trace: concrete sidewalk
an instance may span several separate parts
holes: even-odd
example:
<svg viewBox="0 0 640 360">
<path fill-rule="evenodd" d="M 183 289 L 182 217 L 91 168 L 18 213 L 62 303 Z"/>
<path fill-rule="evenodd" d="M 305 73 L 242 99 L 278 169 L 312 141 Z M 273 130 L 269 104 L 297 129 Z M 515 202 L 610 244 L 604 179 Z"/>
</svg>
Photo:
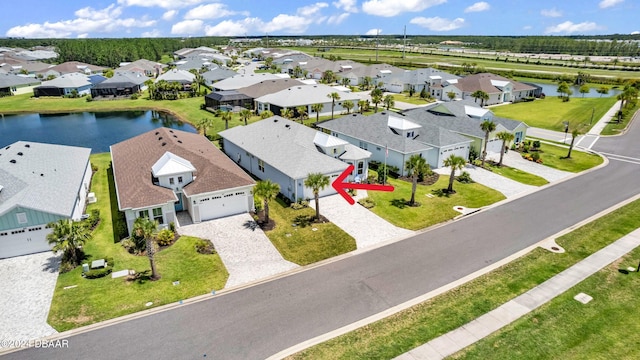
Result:
<svg viewBox="0 0 640 360">
<path fill-rule="evenodd" d="M 395 358 L 401 360 L 423 360 L 442 359 L 453 354 L 503 328 L 523 316 L 555 298 L 640 245 L 640 228 L 613 243 L 550 279 L 521 295 L 461 327 L 432 340 L 425 344 Z"/>
</svg>

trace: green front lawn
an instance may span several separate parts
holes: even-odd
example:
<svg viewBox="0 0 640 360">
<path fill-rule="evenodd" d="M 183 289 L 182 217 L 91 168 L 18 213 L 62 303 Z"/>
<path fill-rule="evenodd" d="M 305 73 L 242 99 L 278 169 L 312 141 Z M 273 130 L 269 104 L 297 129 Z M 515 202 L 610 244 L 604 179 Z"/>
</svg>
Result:
<svg viewBox="0 0 640 360">
<path fill-rule="evenodd" d="M 487 165 L 490 170 L 495 173 L 518 182 L 529 185 L 536 186 L 541 186 L 549 183 L 548 181 L 540 176 L 534 175 L 518 169 L 506 166 L 498 167 L 497 164 L 489 163 Z"/>
<path fill-rule="evenodd" d="M 295 354 L 291 359 L 391 359 L 465 324 L 538 285 L 623 236 L 640 227 L 640 199 L 557 239 L 557 243 L 565 249 L 565 253 L 560 254 L 537 248 L 525 256 L 443 294 L 391 316 Z M 486 359 L 612 359 L 616 358 L 633 359 L 639 357 L 638 337 L 640 314 L 637 310 L 637 289 L 640 284 L 640 275 L 635 273 L 626 275 L 618 273 L 617 269 L 636 265 L 640 253 L 637 249 L 621 261 L 616 262 L 543 307 L 469 349 L 469 358 Z M 571 298 L 581 290 L 595 298 L 588 305 L 582 305 Z"/>
<path fill-rule="evenodd" d="M 563 102 L 557 97 L 550 97 L 544 99 L 501 106 L 491 107 L 496 116 L 513 119 L 525 122 L 529 126 L 558 131 L 564 131 L 565 127 L 563 122 L 568 121 L 571 129 L 580 124 L 582 124 L 580 131 L 584 133 L 594 124 L 616 103 L 616 97 L 589 98 L 571 97 L 570 102 Z M 593 112 L 593 121 L 591 122 L 592 114 Z"/>
<path fill-rule="evenodd" d="M 571 158 L 567 159 L 568 147 L 556 146 L 542 142 L 540 149 L 541 149 L 540 156 L 544 165 L 560 170 L 577 173 L 594 167 L 599 165 L 604 161 L 600 156 L 593 154 L 577 150 L 574 148 L 571 154 Z"/>
<path fill-rule="evenodd" d="M 413 230 L 422 229 L 451 219 L 461 214 L 453 209 L 454 206 L 463 206 L 469 208 L 480 208 L 505 199 L 504 195 L 497 191 L 476 183 L 464 184 L 454 181 L 455 194 L 449 195 L 437 195 L 438 191 L 448 187 L 448 176 L 441 175 L 436 183 L 430 186 L 418 185 L 415 197 L 417 202 L 422 205 L 418 207 L 402 206 L 403 202 L 410 201 L 412 184 L 406 181 L 394 179 L 389 179 L 389 183 L 395 187 L 394 192 L 369 192 L 369 197 L 374 200 L 376 205 L 370 210 L 396 226 Z M 427 194 L 434 195 L 428 198 Z"/>
<path fill-rule="evenodd" d="M 159 252 L 156 256 L 157 269 L 162 278 L 153 282 L 142 279 L 137 281 L 128 281 L 123 278 L 112 279 L 110 275 L 99 279 L 86 279 L 81 277 L 82 267 L 59 275 L 50 309 L 48 323 L 58 331 L 63 331 L 147 309 L 144 303 L 153 302 L 153 307 L 175 302 L 223 288 L 228 277 L 228 273 L 218 255 L 200 255 L 194 249 L 196 238 L 191 237 L 181 237 L 175 244 Z M 112 221 L 112 209 L 115 190 L 112 182 L 108 181 L 108 171 L 110 171 L 110 153 L 91 155 L 91 162 L 98 167 L 98 172 L 93 175 L 91 191 L 95 193 L 98 201 L 88 206 L 87 212 L 96 209 L 100 210 L 101 222 L 93 232 L 93 239 L 83 247 L 87 257 L 86 262 L 107 257 L 113 257 L 116 271 L 127 269 L 142 273 L 150 270 L 148 257 L 130 255 L 120 244 L 115 242 Z M 172 281 L 180 281 L 180 285 L 174 286 Z M 78 285 L 65 291 L 63 287 Z"/>
<path fill-rule="evenodd" d="M 285 204 L 279 197 L 278 200 L 270 202 L 270 218 L 274 220 L 276 224 L 275 229 L 264 232 L 285 259 L 300 265 L 306 265 L 352 251 L 356 249 L 356 243 L 354 239 L 333 223 L 309 223 L 306 219 L 315 215 L 315 210 L 309 207 L 299 210 L 295 210 Z M 320 209 L 322 214 L 322 199 L 320 199 Z"/>
<path fill-rule="evenodd" d="M 394 94 L 392 95 L 395 101 L 397 101 L 418 105 L 423 105 L 428 104 L 434 102 L 434 100 L 423 99 L 419 97 L 420 93 L 419 90 L 417 93 L 416 91 L 412 97 L 407 96 L 410 94 L 408 92 L 404 92 L 400 94 Z"/>
<path fill-rule="evenodd" d="M 640 110 L 640 102 L 636 102 L 636 105 L 629 109 L 625 109 L 626 116 L 623 116 L 622 122 L 618 123 L 616 117 L 606 125 L 604 129 L 602 130 L 601 135 L 617 135 L 622 134 L 624 130 L 628 127 L 631 122 L 633 117 L 637 115 L 637 111 Z"/>
</svg>

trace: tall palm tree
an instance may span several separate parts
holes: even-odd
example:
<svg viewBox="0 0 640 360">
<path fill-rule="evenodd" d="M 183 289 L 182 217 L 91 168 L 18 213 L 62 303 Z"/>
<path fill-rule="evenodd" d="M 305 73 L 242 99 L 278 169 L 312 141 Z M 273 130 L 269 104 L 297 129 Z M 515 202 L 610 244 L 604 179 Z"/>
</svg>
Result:
<svg viewBox="0 0 640 360">
<path fill-rule="evenodd" d="M 296 111 L 298 114 L 300 121 L 301 125 L 303 122 L 303 120 L 307 118 L 307 106 L 305 105 L 301 106 L 296 107 Z"/>
<path fill-rule="evenodd" d="M 340 79 L 341 86 L 342 85 L 346 87 L 349 87 L 350 85 L 350 79 L 346 77 L 344 77 Z"/>
<path fill-rule="evenodd" d="M 368 90 L 370 87 L 372 82 L 372 78 L 369 76 L 365 76 L 362 81 L 361 88 L 364 90 Z"/>
<path fill-rule="evenodd" d="M 228 129 L 229 127 L 229 121 L 231 121 L 233 116 L 231 111 L 224 111 L 221 116 L 222 120 L 225 121 L 225 129 Z"/>
<path fill-rule="evenodd" d="M 456 155 L 452 153 L 449 157 L 444 160 L 443 164 L 446 166 L 451 167 L 451 172 L 450 176 L 449 183 L 447 190 L 448 193 L 454 193 L 453 187 L 453 183 L 455 178 L 455 170 L 461 170 L 465 167 L 466 162 L 464 158 Z"/>
<path fill-rule="evenodd" d="M 52 228 L 52 232 L 45 237 L 50 245 L 54 245 L 52 249 L 54 253 L 63 252 L 65 259 L 71 264 L 75 266 L 81 259 L 82 252 L 81 247 L 93 237 L 85 225 L 79 222 L 75 222 L 70 219 L 63 219 L 56 222 L 49 223 L 48 227 Z"/>
<path fill-rule="evenodd" d="M 319 121 L 319 115 L 322 110 L 324 106 L 322 103 L 315 103 L 317 104 L 312 104 L 311 107 L 312 111 L 316 113 L 316 125 Z"/>
<path fill-rule="evenodd" d="M 345 100 L 342 105 L 346 110 L 347 108 L 347 114 L 349 114 L 351 109 L 355 106 L 354 105 L 353 101 L 349 100 Z"/>
<path fill-rule="evenodd" d="M 280 191 L 280 187 L 278 183 L 275 183 L 268 179 L 264 180 L 258 181 L 254 189 L 254 194 L 263 200 L 264 208 L 264 220 L 265 224 L 268 224 L 270 220 L 269 217 L 269 202 L 275 198 Z"/>
<path fill-rule="evenodd" d="M 572 137 L 570 145 L 567 156 L 566 157 L 567 159 L 571 158 L 571 153 L 576 139 L 580 134 L 580 132 L 578 128 L 576 127 L 571 131 Z"/>
<path fill-rule="evenodd" d="M 291 119 L 293 116 L 293 110 L 289 108 L 286 107 L 282 109 L 280 113 L 281 116 L 287 119 Z"/>
<path fill-rule="evenodd" d="M 200 119 L 195 121 L 194 123 L 195 127 L 198 131 L 198 132 L 202 131 L 203 135 L 207 138 L 207 130 L 213 126 L 213 119 L 207 118 L 202 118 Z"/>
<path fill-rule="evenodd" d="M 359 113 L 362 114 L 367 109 L 369 104 L 368 100 L 364 99 L 358 101 Z"/>
<path fill-rule="evenodd" d="M 380 88 L 375 88 L 375 89 L 371 91 L 371 101 L 375 106 L 375 113 L 377 113 L 378 105 L 378 104 L 382 103 L 383 99 L 383 95 L 382 90 L 378 89 Z"/>
<path fill-rule="evenodd" d="M 153 220 L 146 217 L 139 217 L 134 221 L 133 230 L 136 235 L 137 236 L 145 240 L 147 256 L 149 258 L 152 275 L 151 276 L 151 280 L 155 280 L 160 279 L 156 269 L 154 256 L 156 251 L 155 246 L 155 237 L 157 234 L 157 222 Z"/>
<path fill-rule="evenodd" d="M 489 95 L 485 92 L 481 90 L 475 90 L 470 96 L 474 98 L 474 102 L 477 102 L 478 99 L 481 99 L 481 105 L 479 106 L 483 107 L 484 105 L 484 101 L 487 100 L 488 100 Z"/>
<path fill-rule="evenodd" d="M 391 106 L 392 107 L 395 106 L 395 101 L 393 96 L 389 94 L 384 97 L 383 102 L 385 105 L 387 110 L 389 110 Z"/>
<path fill-rule="evenodd" d="M 312 189 L 314 195 L 316 211 L 316 220 L 320 220 L 319 197 L 319 192 L 329 185 L 330 181 L 329 177 L 320 173 L 311 173 L 307 175 L 307 179 L 303 182 L 305 186 Z"/>
<path fill-rule="evenodd" d="M 415 195 L 417 188 L 417 184 L 418 178 L 421 173 L 425 173 L 429 170 L 429 166 L 424 158 L 419 154 L 414 154 L 406 161 L 405 166 L 406 171 L 407 169 L 407 174 L 412 180 L 412 194 L 409 203 L 410 206 L 414 206 L 415 202 Z"/>
<path fill-rule="evenodd" d="M 503 158 L 506 148 L 507 147 L 509 142 L 510 142 L 515 138 L 514 134 L 511 133 L 507 131 L 503 131 L 498 133 L 497 132 L 496 137 L 501 140 L 502 140 L 502 144 L 498 166 L 502 166 Z"/>
<path fill-rule="evenodd" d="M 490 133 L 496 130 L 496 125 L 493 121 L 489 120 L 485 120 L 480 124 L 480 128 L 485 132 L 484 144 L 483 149 L 481 166 L 484 167 L 484 166 L 486 159 L 488 142 Z"/>
<path fill-rule="evenodd" d="M 249 124 L 248 123 L 248 119 L 251 118 L 252 112 L 248 109 L 242 109 L 239 114 L 240 114 L 240 116 L 244 121 L 245 125 Z"/>
<path fill-rule="evenodd" d="M 327 94 L 327 97 L 331 99 L 332 103 L 331 119 L 334 119 L 334 110 L 336 101 L 340 100 L 340 97 L 339 93 L 335 92 L 331 92 L 333 93 Z"/>
</svg>

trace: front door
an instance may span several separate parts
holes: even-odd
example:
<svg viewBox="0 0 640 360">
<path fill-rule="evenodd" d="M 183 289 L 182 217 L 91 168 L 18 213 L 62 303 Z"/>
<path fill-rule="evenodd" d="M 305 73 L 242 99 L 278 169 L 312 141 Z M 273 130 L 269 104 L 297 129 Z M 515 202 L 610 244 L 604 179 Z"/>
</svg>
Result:
<svg viewBox="0 0 640 360">
<path fill-rule="evenodd" d="M 177 196 L 179 200 L 176 202 L 174 207 L 176 212 L 185 210 L 183 208 L 183 197 L 181 193 L 178 193 Z"/>
</svg>

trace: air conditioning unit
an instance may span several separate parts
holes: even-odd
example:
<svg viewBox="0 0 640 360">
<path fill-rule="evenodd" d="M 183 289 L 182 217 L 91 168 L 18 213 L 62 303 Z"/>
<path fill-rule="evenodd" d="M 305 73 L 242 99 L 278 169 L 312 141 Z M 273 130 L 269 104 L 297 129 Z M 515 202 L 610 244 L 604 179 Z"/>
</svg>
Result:
<svg viewBox="0 0 640 360">
<path fill-rule="evenodd" d="M 87 202 L 91 204 L 97 202 L 97 197 L 96 199 L 95 193 L 92 192 L 88 194 L 87 198 Z"/>
</svg>

